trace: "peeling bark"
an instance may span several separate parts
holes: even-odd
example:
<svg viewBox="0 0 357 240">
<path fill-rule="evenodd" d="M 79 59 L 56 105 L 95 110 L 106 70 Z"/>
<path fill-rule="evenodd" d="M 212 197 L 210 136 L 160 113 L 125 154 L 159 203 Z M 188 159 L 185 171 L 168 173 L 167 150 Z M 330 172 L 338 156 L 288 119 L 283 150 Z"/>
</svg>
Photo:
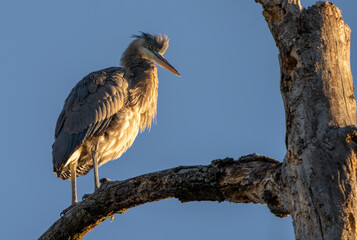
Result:
<svg viewBox="0 0 357 240">
<path fill-rule="evenodd" d="M 319 2 L 307 9 L 303 9 L 298 0 L 278 0 L 272 1 L 262 0 L 257 2 L 261 3 L 264 9 L 263 13 L 279 50 L 279 60 L 281 71 L 281 91 L 284 103 L 286 118 L 286 136 L 287 154 L 284 161 L 282 171 L 283 181 L 290 193 L 290 199 L 286 199 L 286 207 L 292 215 L 296 239 L 356 239 L 357 195 L 355 141 L 350 138 L 355 134 L 356 116 L 356 104 L 353 92 L 352 78 L 350 66 L 350 29 L 343 21 L 340 10 L 331 3 L 325 2 Z"/>
<path fill-rule="evenodd" d="M 178 167 L 140 176 L 124 181 L 110 181 L 103 183 L 99 189 L 94 194 L 90 195 L 52 225 L 40 238 L 44 240 L 53 239 L 80 239 L 89 231 L 106 219 L 117 213 L 122 213 L 131 208 L 150 202 L 171 198 L 178 198 L 181 202 L 200 201 L 226 201 L 238 203 L 246 203 L 267 204 L 273 213 L 281 218 L 288 215 L 283 203 L 281 184 L 281 163 L 273 159 L 255 154 L 241 157 L 237 162 L 230 158 L 212 161 L 211 165 L 201 166 Z"/>
</svg>

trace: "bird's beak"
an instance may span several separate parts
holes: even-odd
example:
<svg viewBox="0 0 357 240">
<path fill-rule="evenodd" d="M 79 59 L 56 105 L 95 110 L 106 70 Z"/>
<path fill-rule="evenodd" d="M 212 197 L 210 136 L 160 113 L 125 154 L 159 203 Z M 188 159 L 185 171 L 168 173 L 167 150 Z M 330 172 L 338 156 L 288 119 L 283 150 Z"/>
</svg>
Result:
<svg viewBox="0 0 357 240">
<path fill-rule="evenodd" d="M 156 64 L 157 64 L 162 67 L 168 70 L 178 76 L 181 76 L 181 74 L 166 60 L 162 55 L 155 51 L 153 51 L 153 52 L 155 56 L 154 60 Z"/>
</svg>

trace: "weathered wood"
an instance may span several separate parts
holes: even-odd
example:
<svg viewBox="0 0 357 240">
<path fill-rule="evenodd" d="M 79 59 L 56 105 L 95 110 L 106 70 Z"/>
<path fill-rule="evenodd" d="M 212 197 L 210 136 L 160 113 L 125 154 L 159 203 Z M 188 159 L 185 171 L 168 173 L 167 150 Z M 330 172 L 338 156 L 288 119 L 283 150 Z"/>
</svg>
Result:
<svg viewBox="0 0 357 240">
<path fill-rule="evenodd" d="M 79 239 L 101 222 L 117 213 L 123 213 L 128 209 L 149 202 L 170 198 L 178 198 L 181 202 L 196 201 L 228 201 L 238 203 L 251 203 L 266 204 L 275 215 L 282 217 L 290 213 L 293 220 L 296 239 L 357 239 L 356 227 L 357 207 L 356 151 L 357 147 L 356 103 L 354 98 L 350 65 L 350 30 L 343 20 L 340 12 L 332 3 L 320 2 L 307 9 L 303 9 L 298 0 L 255 0 L 263 6 L 263 13 L 279 50 L 279 60 L 281 71 L 281 91 L 284 103 L 286 118 L 286 138 L 287 154 L 282 164 L 272 159 L 251 154 L 236 161 L 231 159 L 217 160 L 206 166 L 180 167 L 144 175 L 121 182 L 104 182 L 97 192 L 81 202 L 56 222 L 42 235 L 39 239 Z"/>
<path fill-rule="evenodd" d="M 356 104 L 353 92 L 352 78 L 350 66 L 350 29 L 343 21 L 340 10 L 331 3 L 325 2 L 320 2 L 307 9 L 301 8 L 299 0 L 256 0 L 263 5 L 263 12 L 279 51 L 279 60 L 281 71 L 281 90 L 284 102 L 286 118 L 286 136 L 287 154 L 284 161 L 282 173 L 284 183 L 290 191 L 290 199 L 286 199 L 286 207 L 292 215 L 296 239 L 356 239 L 357 195 L 355 137 L 356 113 Z"/>
<path fill-rule="evenodd" d="M 255 154 L 241 157 L 237 162 L 229 158 L 222 160 L 214 160 L 211 165 L 203 166 L 178 167 L 171 169 L 147 174 L 123 181 L 104 182 L 98 190 L 74 207 L 51 226 L 40 238 L 44 240 L 55 239 L 80 239 L 89 231 L 106 219 L 117 213 L 123 213 L 130 208 L 150 202 L 171 198 L 178 198 L 181 202 L 200 201 L 228 201 L 238 203 L 246 203 L 267 204 L 273 213 L 280 217 L 288 216 L 281 197 L 282 190 L 280 180 L 281 163 L 273 159 Z"/>
</svg>

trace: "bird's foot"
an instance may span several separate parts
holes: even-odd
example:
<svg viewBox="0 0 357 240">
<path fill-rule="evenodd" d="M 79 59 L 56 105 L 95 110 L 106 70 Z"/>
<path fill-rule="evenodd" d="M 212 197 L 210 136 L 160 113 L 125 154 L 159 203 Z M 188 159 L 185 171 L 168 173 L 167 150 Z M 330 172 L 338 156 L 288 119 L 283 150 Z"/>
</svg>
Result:
<svg viewBox="0 0 357 240">
<path fill-rule="evenodd" d="M 102 178 L 101 177 L 100 182 L 102 185 L 103 183 L 111 181 L 109 178 Z"/>
<path fill-rule="evenodd" d="M 100 181 L 101 184 L 108 182 L 110 182 L 112 181 L 108 178 L 104 178 L 100 179 Z M 94 191 L 94 193 L 90 194 L 84 194 L 82 198 L 83 202 L 84 201 L 93 194 L 95 193 Z M 96 191 L 98 189 L 94 190 Z"/>
<path fill-rule="evenodd" d="M 74 203 L 62 211 L 60 214 L 61 217 L 65 215 L 76 206 L 78 205 L 78 202 L 77 202 L 75 203 Z"/>
<path fill-rule="evenodd" d="M 82 198 L 82 201 L 84 201 L 93 194 L 84 194 Z"/>
</svg>

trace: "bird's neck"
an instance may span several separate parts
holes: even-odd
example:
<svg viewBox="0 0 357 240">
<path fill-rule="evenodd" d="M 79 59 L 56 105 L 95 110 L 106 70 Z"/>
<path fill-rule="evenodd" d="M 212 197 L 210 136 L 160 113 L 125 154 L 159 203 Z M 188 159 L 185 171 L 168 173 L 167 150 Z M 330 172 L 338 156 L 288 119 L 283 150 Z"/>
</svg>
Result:
<svg viewBox="0 0 357 240">
<path fill-rule="evenodd" d="M 142 58 L 137 54 L 129 47 L 123 54 L 121 60 L 121 64 L 125 69 L 126 75 L 130 85 L 130 95 L 129 99 L 131 106 L 139 112 L 141 116 L 140 125 L 140 129 L 143 130 L 146 128 L 150 128 L 151 125 L 156 116 L 157 103 L 158 89 L 158 84 L 157 69 L 155 65 L 149 60 Z"/>
<path fill-rule="evenodd" d="M 131 73 L 136 74 L 143 72 L 152 68 L 153 64 L 152 62 L 146 59 L 142 58 L 136 54 L 132 53 L 128 53 L 130 54 L 123 54 L 122 58 L 121 59 L 121 64 L 125 69 Z"/>
<path fill-rule="evenodd" d="M 148 85 L 157 87 L 158 82 L 157 77 L 157 69 L 153 62 L 147 59 L 142 58 L 136 54 L 132 54 L 131 50 L 128 55 L 124 53 L 121 59 L 121 64 L 124 68 L 130 85 L 132 88 L 148 86 Z M 142 90 L 143 93 L 147 91 Z M 148 91 L 151 89 L 144 89 Z"/>
<path fill-rule="evenodd" d="M 122 67 L 123 67 L 129 72 L 136 75 L 152 68 L 153 64 L 152 62 L 148 60 L 141 57 L 139 53 L 139 40 L 134 40 L 128 47 L 124 52 L 120 60 Z"/>
</svg>

